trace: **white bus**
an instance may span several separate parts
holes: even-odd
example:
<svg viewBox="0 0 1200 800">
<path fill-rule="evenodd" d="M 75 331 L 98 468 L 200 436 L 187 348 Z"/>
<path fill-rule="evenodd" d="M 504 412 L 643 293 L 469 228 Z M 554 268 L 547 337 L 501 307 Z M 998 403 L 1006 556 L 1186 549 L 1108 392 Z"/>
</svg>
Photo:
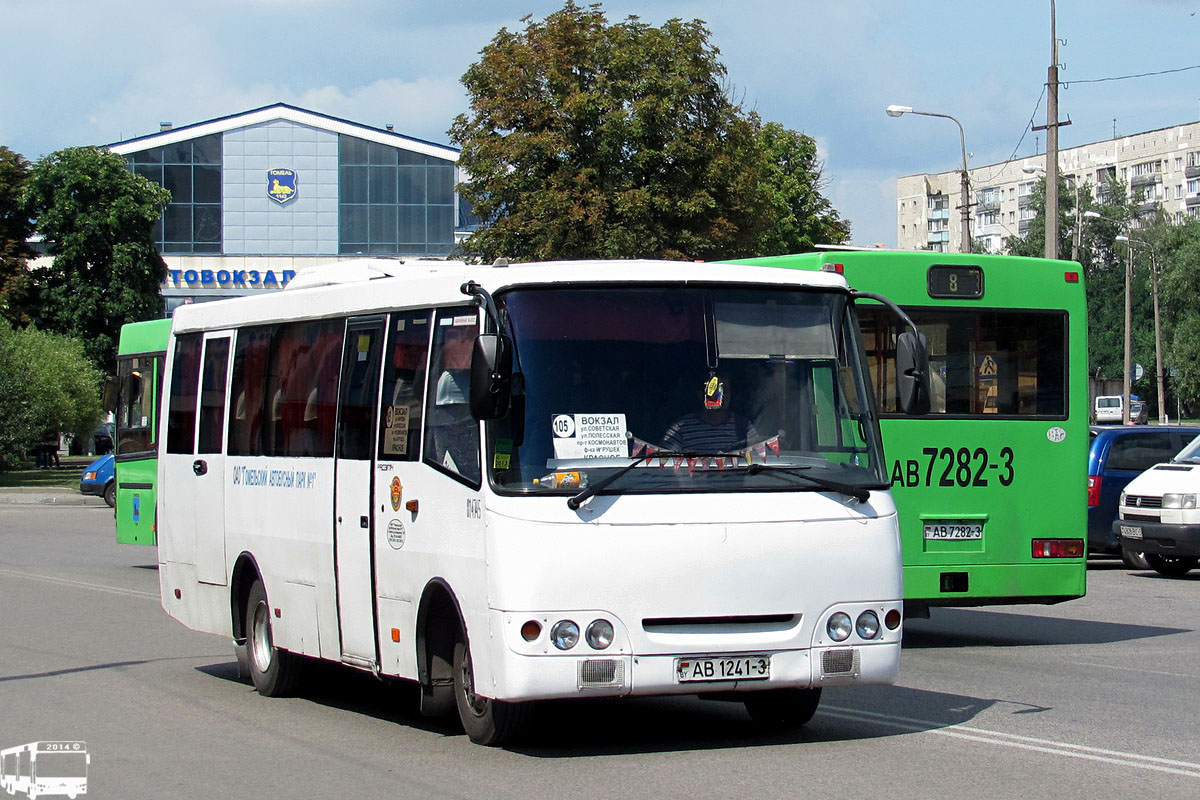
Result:
<svg viewBox="0 0 1200 800">
<path fill-rule="evenodd" d="M 0 751 L 0 787 L 10 795 L 20 792 L 25 794 L 32 800 L 44 795 L 65 795 L 72 800 L 79 796 L 87 793 L 87 775 L 90 758 L 84 741 L 37 741 Z"/>
<path fill-rule="evenodd" d="M 813 716 L 823 686 L 892 683 L 899 666 L 902 598 L 900 544 L 851 292 L 841 275 L 749 268 L 667 262 L 573 262 L 490 267 L 364 259 L 304 272 L 279 294 L 179 307 L 172 322 L 159 468 L 159 556 L 163 607 L 190 628 L 229 636 L 260 695 L 293 692 L 310 657 L 419 682 L 423 714 L 457 713 L 472 741 L 496 745 L 521 729 L 533 701 L 550 698 L 711 693 L 743 702 L 756 721 L 800 725 Z M 909 359 L 902 394 L 918 407 L 923 397 L 920 341 L 905 333 L 896 344 Z"/>
</svg>

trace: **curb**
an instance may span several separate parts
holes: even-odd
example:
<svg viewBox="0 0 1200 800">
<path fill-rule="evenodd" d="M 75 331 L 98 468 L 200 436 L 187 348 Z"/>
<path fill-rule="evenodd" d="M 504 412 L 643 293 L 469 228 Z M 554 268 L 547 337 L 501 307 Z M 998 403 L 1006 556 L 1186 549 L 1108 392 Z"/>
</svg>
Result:
<svg viewBox="0 0 1200 800">
<path fill-rule="evenodd" d="M 71 506 L 106 506 L 103 498 L 70 493 L 48 494 L 44 491 L 38 492 L 0 492 L 0 505 L 48 505 Z"/>
</svg>

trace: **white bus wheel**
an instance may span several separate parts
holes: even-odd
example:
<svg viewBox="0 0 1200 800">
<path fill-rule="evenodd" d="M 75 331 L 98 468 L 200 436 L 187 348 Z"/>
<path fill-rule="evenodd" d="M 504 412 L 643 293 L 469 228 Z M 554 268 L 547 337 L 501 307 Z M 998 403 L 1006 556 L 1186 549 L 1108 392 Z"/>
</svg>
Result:
<svg viewBox="0 0 1200 800">
<path fill-rule="evenodd" d="M 470 740 L 477 744 L 495 746 L 512 740 L 526 727 L 532 711 L 530 703 L 512 703 L 487 698 L 475 693 L 473 669 L 469 646 L 461 640 L 455 644 L 453 666 L 455 697 L 461 723 Z"/>
<path fill-rule="evenodd" d="M 246 645 L 251 679 L 259 694 L 268 697 L 279 697 L 291 694 L 298 686 L 303 666 L 303 658 L 274 646 L 269 603 L 261 580 L 256 580 L 249 592 L 245 612 Z"/>
</svg>

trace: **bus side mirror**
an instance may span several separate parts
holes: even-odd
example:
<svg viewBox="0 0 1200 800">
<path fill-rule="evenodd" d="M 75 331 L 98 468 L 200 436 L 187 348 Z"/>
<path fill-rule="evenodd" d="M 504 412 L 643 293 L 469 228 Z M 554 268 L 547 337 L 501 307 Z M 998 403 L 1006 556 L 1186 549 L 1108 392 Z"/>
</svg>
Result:
<svg viewBox="0 0 1200 800">
<path fill-rule="evenodd" d="M 503 334 L 484 333 L 478 336 L 474 342 L 471 365 L 470 390 L 470 408 L 473 418 L 480 420 L 492 420 L 502 418 L 507 414 L 512 392 L 512 340 Z"/>
<path fill-rule="evenodd" d="M 907 415 L 921 415 L 929 413 L 931 405 L 931 398 L 927 339 L 925 335 L 906 332 L 899 335 L 896 347 L 896 386 L 900 409 Z"/>
</svg>

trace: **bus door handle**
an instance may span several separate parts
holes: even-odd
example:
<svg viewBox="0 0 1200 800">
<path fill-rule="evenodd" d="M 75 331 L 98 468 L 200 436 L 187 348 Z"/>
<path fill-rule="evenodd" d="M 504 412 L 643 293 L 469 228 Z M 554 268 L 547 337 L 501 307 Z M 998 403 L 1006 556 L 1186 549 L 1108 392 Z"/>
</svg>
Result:
<svg viewBox="0 0 1200 800">
<path fill-rule="evenodd" d="M 364 529 L 369 529 L 369 521 L 368 516 L 360 516 L 360 527 Z"/>
<path fill-rule="evenodd" d="M 198 459 L 193 462 L 192 468 L 195 476 L 201 476 L 207 474 L 207 464 L 205 460 Z"/>
</svg>

